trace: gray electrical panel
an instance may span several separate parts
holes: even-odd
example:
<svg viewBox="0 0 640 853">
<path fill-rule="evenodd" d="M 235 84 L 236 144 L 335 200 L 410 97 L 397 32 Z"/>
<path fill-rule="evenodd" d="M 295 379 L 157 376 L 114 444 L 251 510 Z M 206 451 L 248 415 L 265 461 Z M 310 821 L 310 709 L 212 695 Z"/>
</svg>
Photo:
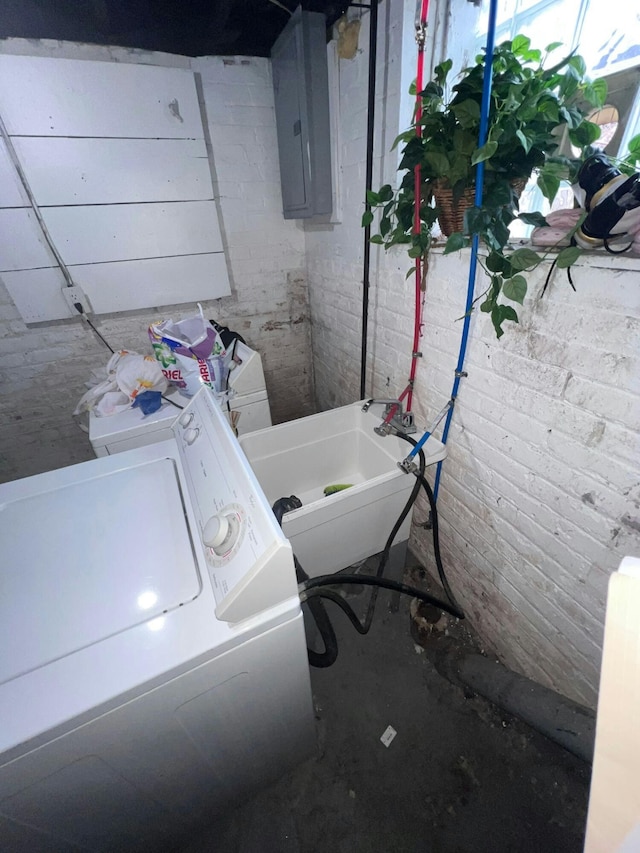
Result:
<svg viewBox="0 0 640 853">
<path fill-rule="evenodd" d="M 304 218 L 331 213 L 332 203 L 329 104 L 326 40 L 326 20 L 324 14 L 305 11 L 298 7 L 274 45 L 271 54 L 284 219 Z"/>
</svg>

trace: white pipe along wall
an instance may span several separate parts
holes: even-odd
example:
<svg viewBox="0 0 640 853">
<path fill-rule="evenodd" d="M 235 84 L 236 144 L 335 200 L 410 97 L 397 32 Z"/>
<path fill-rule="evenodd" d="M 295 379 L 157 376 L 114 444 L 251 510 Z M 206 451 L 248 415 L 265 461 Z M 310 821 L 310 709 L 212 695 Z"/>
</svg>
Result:
<svg viewBox="0 0 640 853">
<path fill-rule="evenodd" d="M 640 259 L 595 253 L 574 265 L 575 294 L 562 273 L 557 274 L 543 299 L 538 297 L 548 264 L 532 278 L 518 325 L 512 324 L 498 342 L 487 314 L 473 317 L 466 369 L 455 410 L 438 500 L 442 555 L 453 589 L 484 645 L 508 666 L 592 708 L 596 702 L 608 578 L 625 555 L 640 552 L 639 354 L 640 300 L 637 286 Z M 329 226 L 306 225 L 306 253 L 309 279 L 316 392 L 321 409 L 345 404 L 358 396 L 362 268 L 362 228 L 366 126 L 368 15 L 363 13 L 357 52 L 339 61 L 342 223 Z M 448 256 L 432 253 L 426 287 L 423 337 L 414 400 L 417 423 L 424 429 L 450 397 L 454 375 L 469 266 L 469 251 Z M 413 312 L 413 282 L 404 278 L 411 261 L 401 249 L 388 253 L 375 247 L 372 257 L 367 395 L 385 397 L 400 394 L 409 376 Z M 397 152 L 389 152 L 394 138 L 409 122 L 411 103 L 402 89 L 415 75 L 414 2 L 396 3 L 382 0 L 378 47 L 374 188 L 396 180 Z M 470 4 L 431 3 L 428 47 L 447 29 L 455 33 Z M 430 533 L 414 525 L 410 545 L 420 560 L 434 570 Z M 426 518 L 427 505 L 420 500 L 414 515 L 417 520 Z M 487 288 L 480 270 L 475 292 Z"/>
</svg>

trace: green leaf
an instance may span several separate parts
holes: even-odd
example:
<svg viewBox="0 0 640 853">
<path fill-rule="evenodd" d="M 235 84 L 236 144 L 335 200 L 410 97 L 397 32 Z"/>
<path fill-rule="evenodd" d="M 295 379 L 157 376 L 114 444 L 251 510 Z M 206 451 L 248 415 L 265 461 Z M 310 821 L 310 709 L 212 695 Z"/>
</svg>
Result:
<svg viewBox="0 0 640 853">
<path fill-rule="evenodd" d="M 466 209 L 464 216 L 464 232 L 469 235 L 482 232 L 490 221 L 490 214 L 482 208 L 474 207 Z"/>
<path fill-rule="evenodd" d="M 447 59 L 435 67 L 434 72 L 436 82 L 442 86 L 445 84 L 447 76 L 453 65 L 452 59 Z"/>
<path fill-rule="evenodd" d="M 417 258 L 422 257 L 423 253 L 423 249 L 419 246 L 414 245 L 409 248 L 408 252 L 408 256 L 413 259 Z"/>
<path fill-rule="evenodd" d="M 405 281 L 411 277 L 413 275 L 415 275 L 415 267 L 411 267 L 407 272 L 405 276 Z"/>
<path fill-rule="evenodd" d="M 570 267 L 577 259 L 582 254 L 582 250 L 576 246 L 571 246 L 566 248 L 565 248 L 558 254 L 556 262 L 557 267 L 561 269 Z"/>
<path fill-rule="evenodd" d="M 552 79 L 556 74 L 556 73 L 568 64 L 570 59 L 575 55 L 575 49 L 567 56 L 566 56 L 555 65 L 549 69 L 545 69 L 544 74 L 545 79 L 548 80 Z"/>
<path fill-rule="evenodd" d="M 640 133 L 631 139 L 628 144 L 629 154 L 630 157 L 636 160 L 640 160 Z"/>
<path fill-rule="evenodd" d="M 495 273 L 499 273 L 503 271 L 505 264 L 505 260 L 506 260 L 502 254 L 496 251 L 493 251 L 488 254 L 486 261 L 486 266 L 488 270 Z"/>
<path fill-rule="evenodd" d="M 608 92 L 608 84 L 606 80 L 602 78 L 598 78 L 585 87 L 584 94 L 591 105 L 597 107 L 601 107 L 605 104 Z"/>
<path fill-rule="evenodd" d="M 383 216 L 380 221 L 380 233 L 383 237 L 387 236 L 391 229 L 391 222 L 389 218 Z"/>
<path fill-rule="evenodd" d="M 443 253 L 445 255 L 462 249 L 467 245 L 467 241 L 461 232 L 455 232 L 448 237 Z"/>
<path fill-rule="evenodd" d="M 534 251 L 528 248 L 522 248 L 515 251 L 509 256 L 509 260 L 514 270 L 521 270 L 530 269 L 536 266 L 542 261 L 542 257 Z"/>
<path fill-rule="evenodd" d="M 490 248 L 500 250 L 505 246 L 509 239 L 509 230 L 507 224 L 497 215 L 492 222 L 491 227 L 487 227 L 485 233 L 485 239 Z"/>
<path fill-rule="evenodd" d="M 366 227 L 372 223 L 374 216 L 372 212 L 367 210 L 363 213 L 362 217 L 361 226 Z"/>
<path fill-rule="evenodd" d="M 578 127 L 569 130 L 569 136 L 572 143 L 580 148 L 591 144 L 600 137 L 601 129 L 599 125 L 589 121 L 583 121 Z"/>
<path fill-rule="evenodd" d="M 527 51 L 523 54 L 523 59 L 527 62 L 540 63 L 542 56 L 541 51 L 536 49 L 532 49 Z"/>
<path fill-rule="evenodd" d="M 382 186 L 378 192 L 379 202 L 386 202 L 390 201 L 393 197 L 393 192 L 392 187 L 388 184 Z"/>
<path fill-rule="evenodd" d="M 490 180 L 491 173 L 486 176 L 485 189 L 483 200 L 483 205 L 488 208 L 498 208 L 512 203 L 512 188 L 509 182 L 502 177 L 498 177 L 494 180 Z"/>
<path fill-rule="evenodd" d="M 551 121 L 555 124 L 560 124 L 560 114 L 558 102 L 553 98 L 544 98 L 539 102 L 538 111 L 547 119 Z"/>
<path fill-rule="evenodd" d="M 424 99 L 439 100 L 443 97 L 443 90 L 441 86 L 431 80 L 425 87 L 420 94 Z"/>
<path fill-rule="evenodd" d="M 586 64 L 584 60 L 581 56 L 576 54 L 570 57 L 568 61 L 568 65 L 572 67 L 578 74 L 581 78 L 585 76 L 586 70 Z"/>
<path fill-rule="evenodd" d="M 531 41 L 529 38 L 521 34 L 514 36 L 512 41 L 511 48 L 512 52 L 517 55 L 520 55 L 528 51 L 530 47 Z"/>
<path fill-rule="evenodd" d="M 536 227 L 544 227 L 548 225 L 547 221 L 541 213 L 534 211 L 536 212 L 520 213 L 516 218 L 528 225 L 532 225 Z"/>
<path fill-rule="evenodd" d="M 516 136 L 520 141 L 526 153 L 530 151 L 533 143 L 533 139 L 531 137 L 527 137 L 522 130 L 518 129 L 516 132 Z"/>
<path fill-rule="evenodd" d="M 471 128 L 476 127 L 479 122 L 480 116 L 480 106 L 475 100 L 467 99 L 451 107 L 457 119 L 464 128 Z"/>
<path fill-rule="evenodd" d="M 537 185 L 546 199 L 551 203 L 555 197 L 560 186 L 560 179 L 543 168 L 538 175 Z"/>
<path fill-rule="evenodd" d="M 554 51 L 558 48 L 562 46 L 563 42 L 556 41 L 546 46 L 545 50 L 548 54 Z"/>
<path fill-rule="evenodd" d="M 436 177 L 448 177 L 450 170 L 450 165 L 447 156 L 439 152 L 432 151 L 425 154 L 425 161 L 431 168 Z"/>
<path fill-rule="evenodd" d="M 397 147 L 400 142 L 407 142 L 415 137 L 415 130 L 408 130 L 404 131 L 397 136 L 394 141 L 391 148 L 392 152 Z"/>
<path fill-rule="evenodd" d="M 372 244 L 381 245 L 384 243 L 383 238 L 379 235 L 375 235 L 371 237 L 370 241 Z"/>
<path fill-rule="evenodd" d="M 505 297 L 522 305 L 527 291 L 527 282 L 523 275 L 516 275 L 511 278 L 506 280 L 503 285 L 502 290 Z"/>
<path fill-rule="evenodd" d="M 498 339 L 504 334 L 504 330 L 502 328 L 502 324 L 504 321 L 509 320 L 518 323 L 518 317 L 516 311 L 509 306 L 501 304 L 496 304 L 491 311 L 491 317 L 496 333 Z"/>
<path fill-rule="evenodd" d="M 367 190 L 366 195 L 366 200 L 369 205 L 376 205 L 380 203 L 380 199 L 378 193 L 371 190 Z"/>
<path fill-rule="evenodd" d="M 485 313 L 490 313 L 497 303 L 497 299 L 500 293 L 502 282 L 502 278 L 498 275 L 491 276 L 491 285 L 484 302 L 480 305 L 480 310 Z"/>
<path fill-rule="evenodd" d="M 485 145 L 478 149 L 476 151 L 472 158 L 471 164 L 474 165 L 487 160 L 494 155 L 498 147 L 498 143 L 494 141 L 488 141 Z"/>
</svg>

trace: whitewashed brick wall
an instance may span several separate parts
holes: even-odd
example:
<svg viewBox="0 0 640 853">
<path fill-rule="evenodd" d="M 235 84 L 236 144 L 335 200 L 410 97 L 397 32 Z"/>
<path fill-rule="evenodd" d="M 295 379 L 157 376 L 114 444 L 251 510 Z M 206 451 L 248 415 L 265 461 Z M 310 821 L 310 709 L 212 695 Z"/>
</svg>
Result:
<svg viewBox="0 0 640 853">
<path fill-rule="evenodd" d="M 270 60 L 263 58 L 233 57 L 204 57 L 192 61 L 193 69 L 201 78 L 215 167 L 214 188 L 219 199 L 222 226 L 229 253 L 232 296 L 217 300 L 216 310 L 245 337 L 262 355 L 274 422 L 282 422 L 314 412 L 313 379 L 304 232 L 300 222 L 283 218 Z"/>
<path fill-rule="evenodd" d="M 537 299 L 546 269 L 533 276 L 519 326 L 510 325 L 499 342 L 486 315 L 474 316 L 466 366 L 449 439 L 439 498 L 442 556 L 454 589 L 483 643 L 509 666 L 590 706 L 596 700 L 607 581 L 625 554 L 640 553 L 640 335 L 640 259 L 597 257 L 576 263 L 573 276 L 578 293 L 573 292 L 560 271 L 543 299 Z M 362 235 L 359 224 L 363 207 L 368 19 L 365 15 L 357 58 L 340 62 L 340 109 L 344 164 L 343 223 L 324 233 L 306 231 L 316 388 L 321 409 L 349 402 L 358 398 L 362 272 Z M 423 357 L 418 370 L 414 409 L 423 429 L 449 398 L 456 365 L 470 254 L 453 256 L 432 255 L 425 297 Z M 372 261 L 367 395 L 397 395 L 407 384 L 412 336 L 413 282 L 403 280 L 410 262 L 401 250 L 388 254 L 374 248 Z M 377 139 L 374 188 L 394 176 L 397 155 L 387 153 L 398 130 L 397 113 L 402 4 L 382 3 L 379 10 L 384 21 L 378 43 L 378 102 L 386 104 L 385 140 Z M 433 571 L 430 534 L 414 525 L 411 549 Z M 422 521 L 428 512 L 421 499 L 414 516 Z M 404 48 L 414 62 L 415 49 L 411 43 Z M 476 292 L 487 287 L 480 272 Z"/>
<path fill-rule="evenodd" d="M 204 303 L 205 315 L 235 328 L 262 355 L 273 418 L 276 422 L 311 413 L 313 400 L 308 304 L 303 232 L 299 224 L 283 221 L 275 133 L 275 118 L 269 60 L 215 57 L 193 60 L 194 70 L 201 76 L 203 96 L 207 106 L 222 227 L 229 258 L 232 296 Z M 8 480 L 91 458 L 92 453 L 86 436 L 70 417 L 93 367 L 106 364 L 110 353 L 80 320 L 26 328 L 0 279 L 0 480 Z M 0 43 L 3 52 L 189 67 L 189 58 L 127 49 L 12 39 Z M 150 321 L 165 316 L 179 317 L 192 310 L 187 305 L 159 308 L 150 305 L 148 310 L 99 318 L 99 329 L 115 348 L 148 349 L 146 330 Z"/>
</svg>

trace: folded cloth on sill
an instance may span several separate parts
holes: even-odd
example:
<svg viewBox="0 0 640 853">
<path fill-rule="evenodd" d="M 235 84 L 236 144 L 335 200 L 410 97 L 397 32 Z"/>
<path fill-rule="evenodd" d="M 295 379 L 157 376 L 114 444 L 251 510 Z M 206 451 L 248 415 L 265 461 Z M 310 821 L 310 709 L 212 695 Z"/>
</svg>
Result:
<svg viewBox="0 0 640 853">
<path fill-rule="evenodd" d="M 539 246 L 568 246 L 570 242 L 569 234 L 575 227 L 579 219 L 584 213 L 584 209 L 580 208 L 573 208 L 571 209 L 563 209 L 551 212 L 545 217 L 548 225 L 535 228 L 531 235 L 531 244 Z"/>
<path fill-rule="evenodd" d="M 545 216 L 548 226 L 534 229 L 531 235 L 531 241 L 533 245 L 545 247 L 558 246 L 569 246 L 569 240 L 568 235 L 573 229 L 584 212 L 583 208 L 574 208 L 555 211 Z M 629 228 L 627 232 L 630 243 L 628 250 L 633 254 L 640 255 L 640 219 Z M 618 249 L 624 248 L 625 243 L 621 242 L 617 244 Z"/>
</svg>

